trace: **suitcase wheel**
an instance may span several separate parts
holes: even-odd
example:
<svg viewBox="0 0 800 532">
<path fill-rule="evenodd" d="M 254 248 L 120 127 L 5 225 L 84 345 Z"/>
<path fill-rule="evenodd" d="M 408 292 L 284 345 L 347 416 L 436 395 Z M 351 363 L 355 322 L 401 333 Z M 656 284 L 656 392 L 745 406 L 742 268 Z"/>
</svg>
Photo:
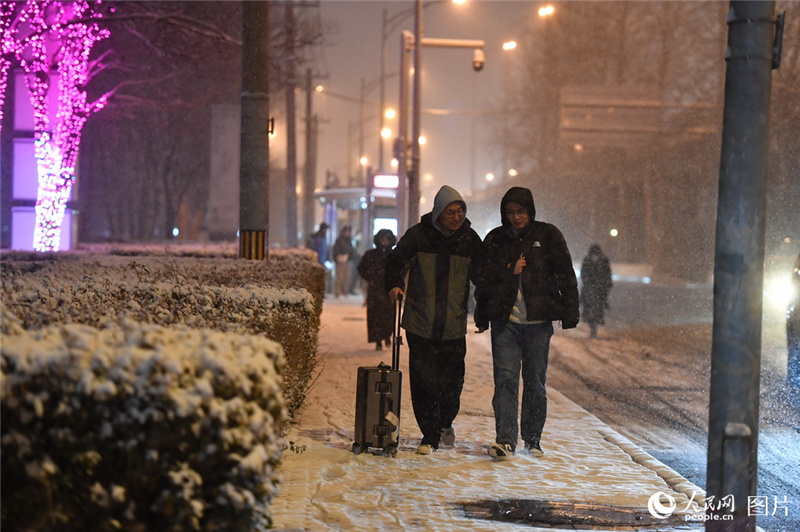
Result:
<svg viewBox="0 0 800 532">
<path fill-rule="evenodd" d="M 360 444 L 356 443 L 353 443 L 352 449 L 353 453 L 357 455 L 360 454 L 363 450 Z"/>
</svg>

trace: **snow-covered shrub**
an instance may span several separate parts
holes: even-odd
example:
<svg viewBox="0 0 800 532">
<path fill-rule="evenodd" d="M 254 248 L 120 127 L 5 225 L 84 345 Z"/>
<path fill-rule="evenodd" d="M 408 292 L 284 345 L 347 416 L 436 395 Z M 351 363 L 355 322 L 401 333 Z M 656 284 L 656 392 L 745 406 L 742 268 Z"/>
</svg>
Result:
<svg viewBox="0 0 800 532">
<path fill-rule="evenodd" d="M 281 394 L 281 375 L 285 362 L 281 345 L 260 336 L 191 329 L 176 324 L 168 328 L 125 320 L 102 331 L 85 325 L 63 324 L 24 331 L 22 322 L 2 308 L 0 352 L 0 402 L 2 410 L 2 526 L 4 530 L 98 531 L 119 529 L 140 531 L 227 530 L 254 530 L 269 524 L 268 506 L 278 483 L 276 468 L 282 442 L 280 436 L 288 416 Z"/>
<path fill-rule="evenodd" d="M 301 407 L 317 366 L 317 338 L 324 286 L 324 275 L 312 252 L 305 250 L 272 254 L 269 262 L 153 255 L 126 257 L 70 253 L 41 256 L 26 254 L 5 254 L 2 263 L 2 301 L 21 319 L 26 330 L 54 323 L 78 323 L 101 327 L 109 326 L 125 318 L 162 325 L 181 324 L 196 328 L 264 335 L 282 344 L 287 357 L 284 393 L 292 413 Z"/>
</svg>

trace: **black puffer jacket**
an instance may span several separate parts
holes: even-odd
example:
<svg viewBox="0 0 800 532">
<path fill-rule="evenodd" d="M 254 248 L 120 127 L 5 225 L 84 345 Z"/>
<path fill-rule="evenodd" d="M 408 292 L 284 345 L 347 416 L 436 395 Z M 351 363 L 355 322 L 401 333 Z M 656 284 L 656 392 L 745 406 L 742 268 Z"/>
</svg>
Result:
<svg viewBox="0 0 800 532">
<path fill-rule="evenodd" d="M 501 202 L 501 217 L 503 225 L 492 230 L 484 240 L 487 250 L 487 259 L 481 276 L 483 281 L 476 295 L 477 303 L 475 314 L 476 326 L 486 328 L 491 320 L 507 320 L 511 313 L 521 281 L 522 291 L 527 311 L 527 321 L 561 321 L 563 329 L 575 327 L 579 320 L 579 302 L 576 276 L 573 268 L 571 256 L 562 233 L 552 224 L 535 221 L 535 207 L 532 194 L 527 188 L 513 187 L 506 193 Z M 530 223 L 516 235 L 505 213 L 507 203 L 517 203 L 526 207 L 531 217 Z M 516 261 L 524 254 L 527 265 L 519 276 L 513 274 Z"/>
</svg>

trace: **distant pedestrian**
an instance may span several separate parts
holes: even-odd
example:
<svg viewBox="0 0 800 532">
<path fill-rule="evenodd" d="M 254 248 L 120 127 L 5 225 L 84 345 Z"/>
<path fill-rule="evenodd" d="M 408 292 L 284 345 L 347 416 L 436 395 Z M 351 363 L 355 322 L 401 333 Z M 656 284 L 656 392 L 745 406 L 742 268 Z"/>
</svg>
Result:
<svg viewBox="0 0 800 532">
<path fill-rule="evenodd" d="M 390 347 L 394 324 L 394 305 L 385 288 L 385 270 L 387 256 L 397 242 L 396 236 L 390 229 L 382 229 L 375 234 L 373 241 L 376 248 L 366 251 L 358 264 L 357 269 L 359 274 L 367 283 L 366 299 L 367 315 L 367 327 L 368 343 L 376 342 L 376 350 L 382 350 L 382 344 Z"/>
<path fill-rule="evenodd" d="M 312 234 L 307 243 L 307 247 L 315 251 L 318 255 L 318 262 L 323 265 L 328 259 L 328 250 L 327 235 L 328 223 L 322 222 L 319 226 L 318 231 Z"/>
<path fill-rule="evenodd" d="M 604 324 L 604 311 L 609 307 L 608 302 L 609 293 L 613 285 L 611 274 L 610 261 L 597 244 L 592 244 L 587 255 L 583 260 L 581 268 L 581 290 L 580 297 L 582 313 L 582 319 L 590 325 L 590 338 L 596 338 L 598 326 Z"/>
<path fill-rule="evenodd" d="M 465 372 L 466 334 L 470 280 L 476 282 L 481 271 L 480 263 L 485 255 L 483 244 L 466 217 L 467 204 L 453 187 L 443 186 L 435 196 L 432 211 L 422 216 L 421 221 L 407 230 L 387 259 L 386 286 L 393 301 L 402 293 L 405 301 L 402 322 L 409 350 L 409 377 L 414 414 L 423 436 L 416 453 L 426 455 L 442 445 L 454 446 L 455 436 L 452 424 L 458 413 Z M 408 286 L 403 279 L 406 271 L 408 276 Z"/>
<path fill-rule="evenodd" d="M 349 225 L 345 225 L 340 228 L 340 233 L 335 242 L 333 248 L 333 254 L 335 262 L 335 271 L 334 294 L 337 298 L 341 295 L 346 297 L 349 293 L 351 268 L 351 263 L 354 259 L 355 253 L 351 238 L 351 229 Z"/>
<path fill-rule="evenodd" d="M 500 209 L 502 225 L 489 232 L 484 241 L 487 259 L 476 296 L 475 322 L 480 334 L 491 326 L 494 387 L 493 406 L 496 428 L 496 441 L 488 446 L 488 454 L 495 458 L 505 458 L 514 455 L 520 433 L 525 443 L 526 450 L 536 456 L 543 456 L 540 441 L 547 414 L 546 378 L 551 338 L 554 332 L 552 322 L 560 321 L 563 329 L 575 328 L 580 320 L 577 282 L 570 254 L 563 235 L 554 225 L 535 220 L 535 207 L 532 192 L 527 188 L 511 187 L 501 200 Z M 518 424 L 520 372 L 523 382 L 521 418 Z"/>
</svg>

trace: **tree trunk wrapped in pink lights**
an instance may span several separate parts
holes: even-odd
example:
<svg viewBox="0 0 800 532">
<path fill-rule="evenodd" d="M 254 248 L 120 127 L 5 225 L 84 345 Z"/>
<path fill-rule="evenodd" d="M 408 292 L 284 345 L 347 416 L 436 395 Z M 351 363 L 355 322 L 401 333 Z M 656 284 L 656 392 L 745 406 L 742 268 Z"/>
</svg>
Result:
<svg viewBox="0 0 800 532">
<path fill-rule="evenodd" d="M 34 112 L 34 135 L 38 174 L 38 188 L 36 204 L 36 223 L 33 246 L 37 251 L 57 251 L 66 206 L 75 178 L 75 167 L 83 126 L 89 114 L 102 108 L 107 100 L 107 94 L 93 102 L 88 102 L 85 87 L 96 65 L 88 59 L 94 43 L 109 36 L 108 30 L 101 29 L 97 21 L 103 16 L 85 1 L 28 0 L 25 4 L 18 2 L 1 2 L 0 7 L 0 29 L 2 33 L 2 58 L 0 62 L 0 103 L 5 98 L 6 82 L 13 57 L 26 72 L 25 79 Z M 50 85 L 58 82 L 58 108 L 54 125 L 50 119 L 47 97 Z"/>
</svg>

